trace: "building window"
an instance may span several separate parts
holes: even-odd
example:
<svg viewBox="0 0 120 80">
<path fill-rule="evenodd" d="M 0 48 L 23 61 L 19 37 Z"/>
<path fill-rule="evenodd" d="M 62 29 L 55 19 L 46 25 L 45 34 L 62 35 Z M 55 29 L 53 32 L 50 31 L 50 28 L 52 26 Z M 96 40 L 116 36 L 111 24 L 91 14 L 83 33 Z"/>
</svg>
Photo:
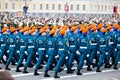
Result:
<svg viewBox="0 0 120 80">
<path fill-rule="evenodd" d="M 42 10 L 42 4 L 40 4 L 40 10 Z"/>
<path fill-rule="evenodd" d="M 84 4 L 83 6 L 83 11 L 85 11 L 86 10 L 86 6 Z"/>
<path fill-rule="evenodd" d="M 103 4 L 101 7 L 101 11 L 103 11 Z"/>
<path fill-rule="evenodd" d="M 46 4 L 46 10 L 50 9 L 49 8 L 49 4 Z"/>
<path fill-rule="evenodd" d="M 105 11 L 107 11 L 107 6 L 105 6 Z"/>
<path fill-rule="evenodd" d="M 110 6 L 108 6 L 108 10 L 110 11 Z"/>
<path fill-rule="evenodd" d="M 93 6 L 91 4 L 91 11 L 93 11 Z"/>
<path fill-rule="evenodd" d="M 33 5 L 33 10 L 35 10 L 36 9 L 36 5 L 34 3 Z"/>
<path fill-rule="evenodd" d="M 15 9 L 15 3 L 12 3 L 12 9 Z"/>
<path fill-rule="evenodd" d="M 71 3 L 70 10 L 73 10 L 73 5 Z"/>
<path fill-rule="evenodd" d="M 8 9 L 8 3 L 5 3 L 5 9 Z"/>
<path fill-rule="evenodd" d="M 79 10 L 79 4 L 77 4 L 77 10 Z"/>
<path fill-rule="evenodd" d="M 98 5 L 98 11 L 100 11 L 100 5 Z"/>
<path fill-rule="evenodd" d="M 22 7 L 21 3 L 20 5 L 19 3 L 19 9 L 23 8 Z"/>
<path fill-rule="evenodd" d="M 58 4 L 58 10 L 61 10 L 61 4 Z"/>
<path fill-rule="evenodd" d="M 55 10 L 55 4 L 52 4 L 52 10 Z"/>
</svg>

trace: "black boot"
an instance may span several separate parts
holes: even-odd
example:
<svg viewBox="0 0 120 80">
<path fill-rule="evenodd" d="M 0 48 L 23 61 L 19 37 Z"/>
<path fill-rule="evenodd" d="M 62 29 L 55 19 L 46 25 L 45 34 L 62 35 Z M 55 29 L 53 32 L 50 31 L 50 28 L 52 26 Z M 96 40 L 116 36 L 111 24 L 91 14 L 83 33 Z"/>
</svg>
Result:
<svg viewBox="0 0 120 80">
<path fill-rule="evenodd" d="M 55 72 L 54 78 L 60 78 L 57 74 L 57 72 Z"/>
<path fill-rule="evenodd" d="M 2 69 L 1 66 L 0 69 Z"/>
<path fill-rule="evenodd" d="M 50 77 L 50 75 L 48 75 L 48 71 L 45 71 L 44 77 Z"/>
<path fill-rule="evenodd" d="M 30 73 L 25 69 L 24 68 L 23 73 Z"/>
<path fill-rule="evenodd" d="M 6 65 L 5 70 L 12 70 L 7 66 Z"/>
<path fill-rule="evenodd" d="M 19 68 L 18 66 L 16 69 L 16 72 L 22 72 Z"/>
<path fill-rule="evenodd" d="M 92 71 L 91 67 L 90 69 L 90 64 L 87 68 L 87 71 Z"/>
<path fill-rule="evenodd" d="M 38 69 L 42 69 L 43 68 L 42 64 L 41 67 L 40 65 Z"/>
<path fill-rule="evenodd" d="M 81 70 L 77 70 L 77 74 L 76 72 L 77 75 L 81 75 L 83 74 L 79 71 Z"/>
<path fill-rule="evenodd" d="M 28 67 L 31 68 L 33 68 L 34 64 L 32 63 L 30 63 Z"/>
<path fill-rule="evenodd" d="M 74 69 L 67 69 L 66 73 L 70 74 L 74 72 L 76 70 Z"/>
<path fill-rule="evenodd" d="M 20 66 L 21 67 L 25 66 L 24 65 L 23 62 Z"/>
<path fill-rule="evenodd" d="M 110 64 L 105 64 L 104 68 L 111 68 L 112 65 Z"/>
<path fill-rule="evenodd" d="M 59 72 L 63 71 L 65 69 L 61 68 L 60 68 Z"/>
<path fill-rule="evenodd" d="M 34 74 L 35 76 L 40 75 L 37 71 L 36 69 L 34 72 Z"/>
<path fill-rule="evenodd" d="M 114 65 L 113 69 L 118 70 L 118 69 L 117 65 Z"/>
<path fill-rule="evenodd" d="M 101 72 L 100 67 L 97 67 L 96 72 Z"/>
</svg>

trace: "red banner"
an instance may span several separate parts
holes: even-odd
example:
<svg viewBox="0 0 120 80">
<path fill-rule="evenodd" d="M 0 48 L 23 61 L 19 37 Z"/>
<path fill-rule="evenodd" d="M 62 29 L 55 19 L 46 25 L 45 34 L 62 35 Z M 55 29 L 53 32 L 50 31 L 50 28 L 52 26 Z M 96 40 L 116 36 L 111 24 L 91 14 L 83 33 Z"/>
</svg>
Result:
<svg viewBox="0 0 120 80">
<path fill-rule="evenodd" d="M 113 13 L 118 13 L 118 7 L 116 6 L 114 6 L 113 11 Z"/>
<path fill-rule="evenodd" d="M 64 7 L 65 12 L 68 12 L 69 10 L 69 6 L 67 2 Z"/>
</svg>

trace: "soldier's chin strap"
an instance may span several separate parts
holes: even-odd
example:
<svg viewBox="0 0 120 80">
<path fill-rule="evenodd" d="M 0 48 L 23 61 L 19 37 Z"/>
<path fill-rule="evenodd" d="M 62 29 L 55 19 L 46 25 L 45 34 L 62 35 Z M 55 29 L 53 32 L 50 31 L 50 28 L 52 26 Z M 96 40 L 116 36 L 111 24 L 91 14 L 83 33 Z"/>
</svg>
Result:
<svg viewBox="0 0 120 80">
<path fill-rule="evenodd" d="M 118 30 L 119 35 L 120 34 L 120 30 Z"/>
<path fill-rule="evenodd" d="M 82 33 L 84 37 L 88 34 L 85 33 Z"/>
<path fill-rule="evenodd" d="M 101 32 L 101 35 L 105 35 L 105 33 L 103 32 Z"/>
<path fill-rule="evenodd" d="M 113 31 L 117 31 L 117 29 L 113 28 Z"/>
<path fill-rule="evenodd" d="M 60 33 L 59 38 L 63 38 L 63 34 L 62 36 Z"/>
</svg>

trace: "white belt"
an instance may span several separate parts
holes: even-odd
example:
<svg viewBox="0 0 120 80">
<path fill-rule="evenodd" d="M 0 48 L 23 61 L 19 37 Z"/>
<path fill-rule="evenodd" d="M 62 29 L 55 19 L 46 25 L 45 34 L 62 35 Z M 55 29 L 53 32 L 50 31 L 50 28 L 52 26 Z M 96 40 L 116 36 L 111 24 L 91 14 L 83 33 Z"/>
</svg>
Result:
<svg viewBox="0 0 120 80">
<path fill-rule="evenodd" d="M 34 46 L 28 46 L 28 48 L 34 48 Z"/>
<path fill-rule="evenodd" d="M 120 46 L 120 44 L 117 44 L 117 46 Z"/>
<path fill-rule="evenodd" d="M 70 47 L 75 47 L 75 45 L 70 45 Z"/>
<path fill-rule="evenodd" d="M 63 49 L 58 49 L 61 50 L 65 50 Z"/>
<path fill-rule="evenodd" d="M 87 49 L 87 47 L 82 47 L 81 45 L 80 49 Z"/>
<path fill-rule="evenodd" d="M 25 48 L 25 46 L 20 46 L 20 48 Z"/>
<path fill-rule="evenodd" d="M 109 42 L 109 44 L 114 44 L 114 42 Z"/>
<path fill-rule="evenodd" d="M 49 50 L 54 50 L 54 48 L 49 48 Z"/>
<path fill-rule="evenodd" d="M 1 44 L 1 46 L 6 46 L 6 44 Z"/>
<path fill-rule="evenodd" d="M 100 45 L 100 47 L 106 47 L 106 45 Z"/>
<path fill-rule="evenodd" d="M 91 43 L 91 45 L 97 45 L 97 43 Z"/>
<path fill-rule="evenodd" d="M 10 47 L 15 47 L 15 45 L 10 45 Z"/>
<path fill-rule="evenodd" d="M 38 50 L 45 50 L 45 48 L 38 48 Z"/>
</svg>

